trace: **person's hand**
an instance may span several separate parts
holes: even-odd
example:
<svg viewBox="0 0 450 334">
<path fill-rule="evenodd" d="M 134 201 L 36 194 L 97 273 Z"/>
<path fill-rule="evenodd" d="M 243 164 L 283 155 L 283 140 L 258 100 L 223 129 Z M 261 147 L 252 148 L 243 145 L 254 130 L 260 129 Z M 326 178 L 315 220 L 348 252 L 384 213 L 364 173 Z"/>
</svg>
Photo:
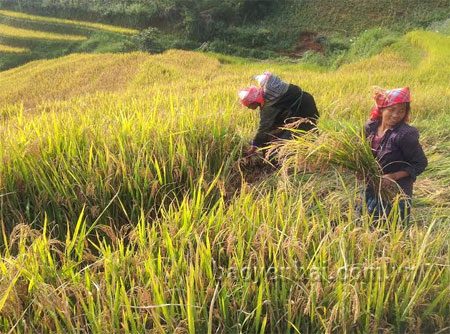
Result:
<svg viewBox="0 0 450 334">
<path fill-rule="evenodd" d="M 360 171 L 356 171 L 355 174 L 356 178 L 359 180 L 363 180 L 364 178 L 363 172 L 362 174 Z"/>
<path fill-rule="evenodd" d="M 392 174 L 386 174 L 381 176 L 381 182 L 380 187 L 383 189 L 389 187 L 394 181 L 395 183 L 395 179 Z"/>
<path fill-rule="evenodd" d="M 246 152 L 244 155 L 244 158 L 248 158 L 255 154 L 255 153 L 257 149 L 257 147 L 252 145 Z"/>
<path fill-rule="evenodd" d="M 242 159 L 241 162 L 244 166 L 247 166 L 249 164 L 251 164 L 252 158 L 255 154 L 257 149 L 257 147 L 252 145 L 253 146 L 250 146 L 244 154 Z"/>
</svg>

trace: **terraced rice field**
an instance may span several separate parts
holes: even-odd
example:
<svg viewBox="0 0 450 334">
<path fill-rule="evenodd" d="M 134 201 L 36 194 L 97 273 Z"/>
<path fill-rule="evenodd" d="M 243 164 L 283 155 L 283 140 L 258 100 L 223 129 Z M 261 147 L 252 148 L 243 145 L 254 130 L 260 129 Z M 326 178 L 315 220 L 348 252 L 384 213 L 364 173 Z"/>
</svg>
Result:
<svg viewBox="0 0 450 334">
<path fill-rule="evenodd" d="M 56 58 L 73 53 L 103 53 L 120 51 L 124 48 L 128 39 L 139 31 L 119 27 L 88 22 L 51 18 L 4 10 L 0 10 L 0 42 L 1 46 L 0 70 L 9 69 L 28 62 L 32 60 Z"/>
<path fill-rule="evenodd" d="M 0 53 L 24 53 L 29 51 L 29 49 L 25 48 L 13 47 L 5 45 L 0 45 Z"/>
<path fill-rule="evenodd" d="M 0 332 L 13 333 L 323 333 L 443 333 L 450 328 L 449 198 L 450 182 L 449 131 L 450 89 L 450 37 L 436 33 L 416 31 L 375 57 L 328 72 L 296 64 L 256 63 L 236 58 L 173 50 L 157 56 L 143 53 L 86 55 L 76 54 L 52 60 L 35 61 L 0 74 L 0 215 Z M 416 183 L 411 224 L 406 226 L 395 217 L 376 223 L 366 214 L 358 218 L 354 210 L 362 185 L 351 172 L 325 164 L 316 170 L 285 170 L 281 174 L 258 175 L 258 170 L 241 167 L 238 162 L 256 129 L 258 115 L 238 105 L 236 91 L 252 83 L 252 75 L 270 70 L 314 95 L 321 114 L 319 127 L 339 137 L 343 123 L 358 130 L 372 108 L 371 86 L 391 88 L 409 85 L 412 92 L 412 125 L 417 127 L 430 165 Z M 249 176 L 256 176 L 257 182 L 247 182 Z"/>
<path fill-rule="evenodd" d="M 0 25 L 0 35 L 11 37 L 22 38 L 45 39 L 55 40 L 72 41 L 81 41 L 87 39 L 86 37 L 82 36 L 66 35 L 54 33 L 50 33 L 31 30 L 17 28 L 1 24 Z"/>
<path fill-rule="evenodd" d="M 33 15 L 17 12 L 5 10 L 0 10 L 0 15 L 13 18 L 32 21 L 52 23 L 56 23 L 64 25 L 72 25 L 82 27 L 92 28 L 97 30 L 101 30 L 118 33 L 131 34 L 135 34 L 139 31 L 133 29 L 129 29 L 110 25 L 88 22 L 74 20 L 60 19 L 56 18 Z"/>
</svg>

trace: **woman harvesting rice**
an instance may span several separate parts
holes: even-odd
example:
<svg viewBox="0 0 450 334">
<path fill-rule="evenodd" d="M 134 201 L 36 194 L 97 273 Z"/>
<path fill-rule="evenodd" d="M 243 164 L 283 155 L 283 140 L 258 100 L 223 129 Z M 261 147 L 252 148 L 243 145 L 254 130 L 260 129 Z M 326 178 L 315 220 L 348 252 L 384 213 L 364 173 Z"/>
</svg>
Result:
<svg viewBox="0 0 450 334">
<path fill-rule="evenodd" d="M 410 89 L 406 87 L 387 91 L 379 90 L 374 97 L 377 106 L 372 110 L 370 119 L 364 126 L 364 133 L 371 146 L 374 155 L 381 167 L 383 175 L 381 181 L 380 187 L 385 188 L 396 182 L 404 196 L 399 201 L 400 218 L 409 220 L 410 202 L 413 192 L 413 184 L 419 174 L 423 172 L 427 165 L 427 159 L 419 142 L 419 134 L 417 129 L 407 124 L 410 118 Z M 392 208 L 391 204 L 383 201 L 371 187 L 367 186 L 365 190 L 365 201 L 369 214 L 373 214 L 377 218 L 384 213 L 388 215 Z"/>
<path fill-rule="evenodd" d="M 238 94 L 242 104 L 250 109 L 255 109 L 260 108 L 260 117 L 259 128 L 245 156 L 249 156 L 256 152 L 257 148 L 267 146 L 271 141 L 279 139 L 292 139 L 292 132 L 288 130 L 279 129 L 289 123 L 296 121 L 303 120 L 295 124 L 293 128 L 304 131 L 308 131 L 316 127 L 316 123 L 319 116 L 314 99 L 312 95 L 293 84 L 288 84 L 275 75 L 270 72 L 265 73 L 254 77 L 259 82 L 259 87 L 253 86 L 240 90 Z"/>
</svg>

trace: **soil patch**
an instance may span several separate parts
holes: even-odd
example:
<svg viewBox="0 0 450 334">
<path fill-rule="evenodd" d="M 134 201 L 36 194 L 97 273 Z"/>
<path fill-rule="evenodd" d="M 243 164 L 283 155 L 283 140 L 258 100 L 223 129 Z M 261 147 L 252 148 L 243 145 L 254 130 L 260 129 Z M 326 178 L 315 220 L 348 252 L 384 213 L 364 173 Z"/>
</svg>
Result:
<svg viewBox="0 0 450 334">
<path fill-rule="evenodd" d="M 320 43 L 321 37 L 319 37 L 318 32 L 305 31 L 300 33 L 298 42 L 293 50 L 286 53 L 286 55 L 290 57 L 299 58 L 306 52 L 311 50 L 317 52 L 322 53 L 325 51 L 324 44 Z"/>
<path fill-rule="evenodd" d="M 233 168 L 233 171 L 229 181 L 226 187 L 226 193 L 225 197 L 226 201 L 231 200 L 235 195 L 239 193 L 244 183 L 246 185 L 255 186 L 266 180 L 272 175 L 278 171 L 278 168 L 265 161 L 261 156 L 257 155 L 247 159 L 242 159 L 236 162 Z"/>
</svg>

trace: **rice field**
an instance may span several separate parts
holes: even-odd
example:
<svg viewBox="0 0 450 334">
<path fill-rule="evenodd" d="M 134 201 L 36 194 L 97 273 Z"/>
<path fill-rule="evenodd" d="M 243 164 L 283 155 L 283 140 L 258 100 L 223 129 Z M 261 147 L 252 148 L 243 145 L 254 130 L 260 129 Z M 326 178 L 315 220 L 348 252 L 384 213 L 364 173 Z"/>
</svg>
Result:
<svg viewBox="0 0 450 334">
<path fill-rule="evenodd" d="M 94 55 L 75 54 L 54 60 L 42 60 L 0 73 L 0 162 L 0 333 L 444 333 L 450 329 L 450 272 L 449 251 L 450 175 L 449 141 L 450 103 L 450 37 L 436 33 L 416 31 L 375 57 L 331 71 L 294 64 L 243 61 L 236 58 L 173 50 L 157 56 L 142 53 Z M 347 128 L 357 133 L 372 107 L 371 89 L 373 85 L 389 88 L 409 85 L 412 93 L 412 125 L 418 127 L 430 167 L 416 181 L 411 224 L 406 227 L 395 215 L 376 223 L 366 214 L 358 218 L 354 210 L 362 186 L 352 171 L 327 163 L 312 171 L 293 167 L 250 183 L 246 177 L 259 171 L 241 167 L 239 161 L 257 127 L 258 114 L 240 107 L 235 92 L 252 83 L 252 75 L 268 70 L 314 94 L 321 116 L 319 127 L 335 138 L 341 138 Z M 295 157 L 297 146 L 287 153 Z"/>
<path fill-rule="evenodd" d="M 65 20 L 48 17 L 35 16 L 19 12 L 0 10 L 0 42 L 4 45 L 0 62 L 0 71 L 15 68 L 34 60 L 59 58 L 65 55 L 76 53 L 87 53 L 92 54 L 116 52 L 120 53 L 127 49 L 131 48 L 129 40 L 137 31 L 119 27 L 72 20 Z M 16 48 L 27 49 L 20 52 Z M 8 46 L 8 52 L 5 51 Z"/>
<path fill-rule="evenodd" d="M 9 45 L 1 45 L 0 43 L 0 53 L 25 53 L 29 51 L 30 50 L 26 48 L 7 46 Z"/>
<path fill-rule="evenodd" d="M 13 27 L 8 25 L 0 24 L 0 35 L 10 37 L 32 39 L 43 39 L 63 41 L 82 41 L 88 38 L 84 36 L 70 35 L 54 33 L 24 29 Z"/>
<path fill-rule="evenodd" d="M 109 25 L 97 23 L 89 22 L 74 20 L 63 19 L 26 14 L 26 13 L 17 12 L 5 10 L 0 10 L 0 15 L 13 18 L 31 21 L 45 22 L 50 23 L 55 23 L 65 25 L 72 25 L 76 26 L 89 28 L 111 32 L 125 34 L 134 34 L 139 32 L 137 30 L 120 27 Z"/>
</svg>

